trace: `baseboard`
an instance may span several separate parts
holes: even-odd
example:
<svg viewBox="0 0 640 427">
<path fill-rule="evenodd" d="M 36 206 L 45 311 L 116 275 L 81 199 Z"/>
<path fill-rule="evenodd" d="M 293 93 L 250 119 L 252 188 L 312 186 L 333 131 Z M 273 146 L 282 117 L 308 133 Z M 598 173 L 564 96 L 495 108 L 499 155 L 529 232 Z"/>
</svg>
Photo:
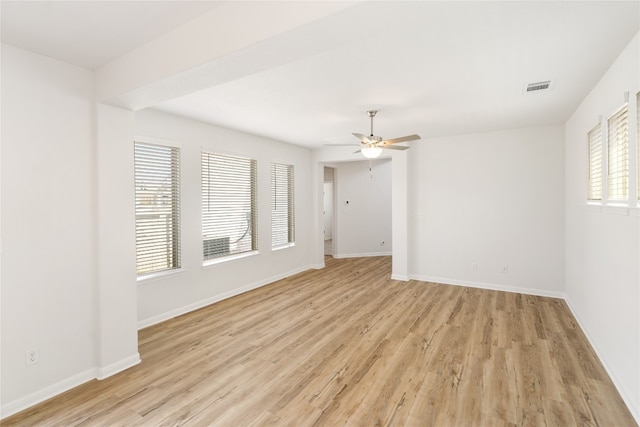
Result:
<svg viewBox="0 0 640 427">
<path fill-rule="evenodd" d="M 634 418 L 637 424 L 640 425 L 640 408 L 636 406 L 632 400 L 627 396 L 616 377 L 610 369 L 606 359 L 602 357 L 600 352 L 588 332 L 573 306 L 568 298 L 565 298 L 565 301 L 577 323 L 589 342 L 608 375 Z"/>
<path fill-rule="evenodd" d="M 98 369 L 96 377 L 99 381 L 100 380 L 104 379 L 123 371 L 140 363 L 141 361 L 140 355 L 137 351 L 135 354 L 129 357 L 104 367 Z"/>
<path fill-rule="evenodd" d="M 138 329 L 143 329 L 156 324 L 161 323 L 170 319 L 199 309 L 234 296 L 250 291 L 277 281 L 313 268 L 317 269 L 317 265 L 309 265 L 270 277 L 230 291 L 174 309 L 164 313 L 138 321 Z"/>
<path fill-rule="evenodd" d="M 30 407 L 45 401 L 67 391 L 96 378 L 97 369 L 89 369 L 59 382 L 46 387 L 42 389 L 2 406 L 0 413 L 0 419 L 3 419 L 29 408 Z"/>
<path fill-rule="evenodd" d="M 504 285 L 481 282 L 469 281 L 454 279 L 439 277 L 415 275 L 410 275 L 411 279 L 416 280 L 458 286 L 463 286 L 484 289 L 531 295 L 555 298 L 565 299 L 565 294 L 561 292 L 541 290 L 539 289 Z"/>
<path fill-rule="evenodd" d="M 0 413 L 0 419 L 3 419 L 22 411 L 81 385 L 94 379 L 102 380 L 116 374 L 140 363 L 141 361 L 139 353 L 135 354 L 119 361 L 102 368 L 90 369 L 59 382 L 46 387 L 42 389 L 2 406 Z"/>
<path fill-rule="evenodd" d="M 405 281 L 409 281 L 410 279 L 411 278 L 407 275 L 402 275 L 392 274 L 391 277 L 392 280 Z"/>
<path fill-rule="evenodd" d="M 393 252 L 375 252 L 371 253 L 365 253 L 343 254 L 336 254 L 332 256 L 337 259 L 350 258 L 373 257 L 384 256 L 391 256 Z"/>
</svg>

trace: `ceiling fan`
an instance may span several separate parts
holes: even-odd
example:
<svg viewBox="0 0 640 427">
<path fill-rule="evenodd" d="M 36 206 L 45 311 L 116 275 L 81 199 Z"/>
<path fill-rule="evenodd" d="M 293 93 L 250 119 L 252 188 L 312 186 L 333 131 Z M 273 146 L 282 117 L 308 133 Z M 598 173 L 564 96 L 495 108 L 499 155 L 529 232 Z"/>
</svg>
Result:
<svg viewBox="0 0 640 427">
<path fill-rule="evenodd" d="M 403 146 L 395 146 L 396 143 L 411 141 L 420 139 L 420 136 L 416 134 L 395 138 L 383 140 L 381 136 L 375 136 L 373 132 L 373 119 L 377 113 L 377 110 L 369 110 L 367 112 L 371 120 L 371 134 L 367 136 L 357 133 L 353 133 L 354 136 L 359 139 L 362 146 L 362 148 L 353 153 L 361 152 L 367 158 L 371 159 L 379 157 L 383 149 L 407 150 L 410 147 Z"/>
</svg>

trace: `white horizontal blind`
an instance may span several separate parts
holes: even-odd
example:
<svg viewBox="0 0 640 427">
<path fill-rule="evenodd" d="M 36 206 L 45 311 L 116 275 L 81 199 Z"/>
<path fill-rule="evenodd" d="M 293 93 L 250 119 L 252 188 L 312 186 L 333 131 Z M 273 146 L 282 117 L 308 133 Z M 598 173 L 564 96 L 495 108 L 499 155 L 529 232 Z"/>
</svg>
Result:
<svg viewBox="0 0 640 427">
<path fill-rule="evenodd" d="M 203 244 L 203 259 L 207 260 L 257 250 L 257 162 L 253 159 L 206 152 L 202 152 L 202 222 Z"/>
<path fill-rule="evenodd" d="M 628 199 L 629 177 L 629 168 L 628 115 L 628 108 L 626 105 L 611 117 L 608 122 L 608 199 L 615 201 L 625 201 Z"/>
<path fill-rule="evenodd" d="M 602 198 L 602 145 L 602 137 L 601 124 L 597 124 L 588 134 L 588 168 L 588 200 L 601 200 Z"/>
<path fill-rule="evenodd" d="M 271 208 L 272 230 L 272 247 L 281 246 L 295 242 L 294 196 L 294 166 L 285 164 L 271 163 Z"/>
<path fill-rule="evenodd" d="M 141 275 L 180 268 L 180 203 L 179 148 L 144 143 L 134 143 L 135 192 L 136 232 L 136 252 L 137 274 Z"/>
</svg>

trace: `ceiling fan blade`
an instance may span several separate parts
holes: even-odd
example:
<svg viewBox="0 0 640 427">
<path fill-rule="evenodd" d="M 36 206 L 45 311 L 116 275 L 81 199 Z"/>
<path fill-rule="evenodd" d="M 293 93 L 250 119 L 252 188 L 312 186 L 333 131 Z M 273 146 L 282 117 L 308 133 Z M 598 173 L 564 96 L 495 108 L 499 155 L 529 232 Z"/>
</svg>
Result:
<svg viewBox="0 0 640 427">
<path fill-rule="evenodd" d="M 420 139 L 420 136 L 416 134 L 412 134 L 414 135 L 410 135 L 402 137 L 390 139 L 382 141 L 383 144 L 386 145 L 409 141 L 418 140 Z"/>
<path fill-rule="evenodd" d="M 368 137 L 362 134 L 356 133 L 354 133 L 352 134 L 363 142 L 369 144 L 372 142 Z"/>
<path fill-rule="evenodd" d="M 361 151 L 361 149 L 358 150 L 352 153 L 355 154 L 362 152 Z"/>
<path fill-rule="evenodd" d="M 384 146 L 380 146 L 380 148 L 386 149 L 401 150 L 406 150 L 410 148 L 411 147 L 405 146 L 395 146 L 388 145 Z"/>
</svg>

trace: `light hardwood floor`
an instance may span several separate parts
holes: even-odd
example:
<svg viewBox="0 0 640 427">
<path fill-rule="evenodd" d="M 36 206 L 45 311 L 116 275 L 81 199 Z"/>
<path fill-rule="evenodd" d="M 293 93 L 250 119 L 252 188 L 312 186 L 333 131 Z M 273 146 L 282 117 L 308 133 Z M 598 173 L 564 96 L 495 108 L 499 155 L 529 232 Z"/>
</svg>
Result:
<svg viewBox="0 0 640 427">
<path fill-rule="evenodd" d="M 390 280 L 390 257 L 376 258 L 327 260 L 327 269 L 306 272 L 143 330 L 139 334 L 142 364 L 102 381 L 93 381 L 3 421 L 1 425 L 110 426 L 177 426 L 381 426 L 636 426 L 633 419 L 562 300 L 414 281 L 404 282 Z"/>
</svg>

